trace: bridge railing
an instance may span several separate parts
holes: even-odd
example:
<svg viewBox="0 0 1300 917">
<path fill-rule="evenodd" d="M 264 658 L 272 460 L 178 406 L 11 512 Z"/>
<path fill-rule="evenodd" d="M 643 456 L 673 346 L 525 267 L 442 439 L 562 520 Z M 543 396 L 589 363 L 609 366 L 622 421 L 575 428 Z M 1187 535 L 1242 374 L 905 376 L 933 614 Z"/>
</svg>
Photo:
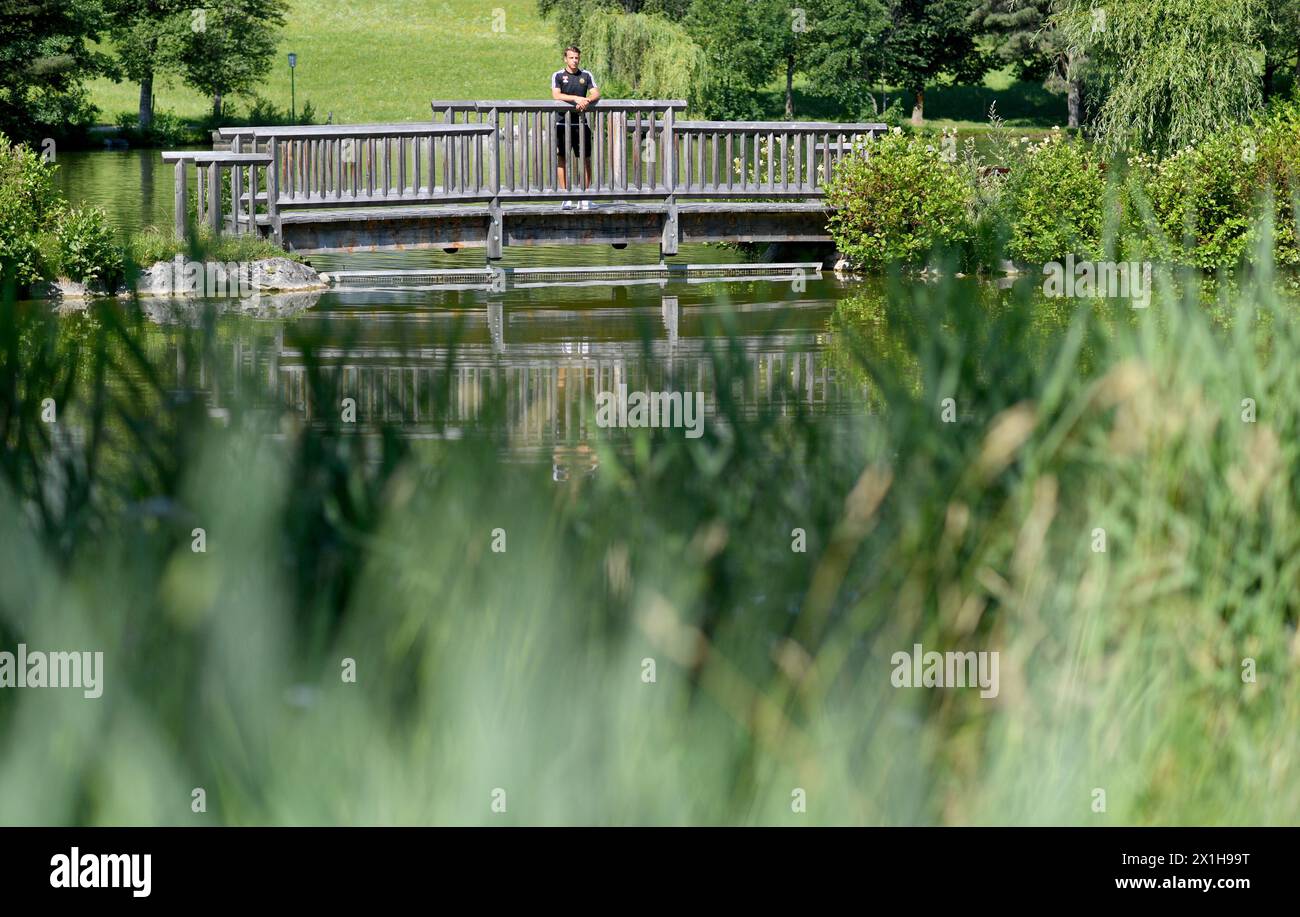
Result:
<svg viewBox="0 0 1300 917">
<path fill-rule="evenodd" d="M 585 198 L 665 201 L 673 224 L 680 199 L 818 199 L 838 164 L 886 126 L 872 123 L 695 121 L 677 117 L 687 104 L 681 100 L 600 100 L 581 113 L 568 103 L 547 100 L 433 101 L 434 121 L 417 123 L 222 128 L 219 134 L 230 143 L 230 152 L 164 154 L 164 160 L 177 162 L 179 190 L 187 161 L 199 167 L 198 220 L 216 230 L 250 231 L 270 225 L 279 237 L 278 213 L 288 209 L 488 202 L 495 229 L 499 232 L 502 202 Z M 229 175 L 231 209 L 222 213 L 224 175 Z M 177 228 L 185 226 L 183 192 L 177 191 Z M 677 230 L 670 225 L 665 237 L 670 247 Z"/>
<path fill-rule="evenodd" d="M 178 238 L 185 237 L 190 216 L 188 167 L 194 165 L 198 175 L 193 217 L 194 225 L 208 227 L 214 234 L 224 231 L 228 216 L 232 232 L 250 234 L 256 232 L 257 206 L 268 203 L 268 195 L 259 193 L 259 176 L 264 176 L 272 161 L 271 156 L 266 153 L 227 151 L 200 152 L 188 151 L 167 151 L 162 154 L 163 161 L 175 164 L 174 203 L 175 232 Z M 223 205 L 223 173 L 230 176 L 232 208 L 229 216 L 225 213 Z"/>
<path fill-rule="evenodd" d="M 885 125 L 872 123 L 677 121 L 673 125 L 673 140 L 679 147 L 674 159 L 677 171 L 673 184 L 678 197 L 729 198 L 819 198 L 839 162 L 886 129 Z"/>
<path fill-rule="evenodd" d="M 337 125 L 243 129 L 236 137 L 266 141 L 267 154 L 272 157 L 271 185 L 276 205 L 339 205 L 470 200 L 482 200 L 491 187 L 487 167 L 493 153 L 491 126 L 476 124 L 422 124 Z"/>
<path fill-rule="evenodd" d="M 501 172 L 500 199 L 505 200 L 563 198 L 663 197 L 667 187 L 662 138 L 666 123 L 686 106 L 685 100 L 633 100 L 601 99 L 579 113 L 571 103 L 548 100 L 510 100 L 478 101 L 434 100 L 430 105 L 435 118 L 442 117 L 442 123 L 488 123 L 497 126 Z"/>
</svg>

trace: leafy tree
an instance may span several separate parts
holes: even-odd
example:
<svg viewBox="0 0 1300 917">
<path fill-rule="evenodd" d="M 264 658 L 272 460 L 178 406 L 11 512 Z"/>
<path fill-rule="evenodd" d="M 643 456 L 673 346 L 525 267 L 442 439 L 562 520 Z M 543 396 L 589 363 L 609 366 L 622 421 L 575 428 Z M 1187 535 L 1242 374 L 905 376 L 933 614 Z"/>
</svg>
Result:
<svg viewBox="0 0 1300 917">
<path fill-rule="evenodd" d="M 686 19 L 687 28 L 706 55 L 709 70 L 708 107 L 712 114 L 722 117 L 760 117 L 761 113 L 756 93 L 769 83 L 778 65 L 794 52 L 794 45 L 786 40 L 791 32 L 791 15 L 786 0 L 694 0 Z"/>
<path fill-rule="evenodd" d="M 804 51 L 805 72 L 820 91 L 829 95 L 847 113 L 857 116 L 879 113 L 872 99 L 872 88 L 879 81 L 884 61 L 880 38 L 888 23 L 884 0 L 808 0 L 811 20 Z"/>
<path fill-rule="evenodd" d="M 1050 18 L 1056 0 L 979 0 L 971 17 L 977 31 L 989 35 L 995 43 L 995 53 L 1002 59 L 1013 65 L 1020 79 L 1041 81 L 1050 92 L 1066 92 L 1068 127 L 1077 128 L 1081 124 L 1083 80 L 1087 60 L 1080 51 L 1071 47 Z"/>
<path fill-rule="evenodd" d="M 109 33 L 112 37 L 121 71 L 126 78 L 139 85 L 138 125 L 142 130 L 149 129 L 153 120 L 153 90 L 155 75 L 179 56 L 179 41 L 195 20 L 192 16 L 193 0 L 104 0 L 109 24 Z"/>
<path fill-rule="evenodd" d="M 187 84 L 213 99 L 213 118 L 221 117 L 223 99 L 232 93 L 249 92 L 269 73 L 288 8 L 288 0 L 206 0 L 203 16 L 191 20 L 189 28 L 182 31 L 176 53 L 181 74 Z"/>
<path fill-rule="evenodd" d="M 1061 0 L 1054 20 L 1074 52 L 1087 54 L 1098 64 L 1105 94 L 1097 113 L 1097 135 L 1112 150 L 1136 142 L 1159 151 L 1192 145 L 1232 124 L 1245 120 L 1260 101 L 1260 76 L 1257 61 L 1260 29 L 1265 11 L 1263 0 L 1110 0 L 1103 6 L 1094 6 L 1094 0 Z"/>
<path fill-rule="evenodd" d="M 884 33 L 883 52 L 885 77 L 910 92 L 914 100 L 911 123 L 921 125 L 924 114 L 924 87 L 943 74 L 964 82 L 978 80 L 992 63 L 990 56 L 977 49 L 975 28 L 972 22 L 975 0 L 890 0 L 888 7 L 889 23 Z"/>
<path fill-rule="evenodd" d="M 88 124 L 94 114 L 83 85 L 85 79 L 113 70 L 109 56 L 91 50 L 86 41 L 95 39 L 104 26 L 103 13 L 97 0 L 0 0 L 0 129 L 17 138 L 32 139 L 65 131 L 70 125 Z"/>
<path fill-rule="evenodd" d="M 1264 13 L 1260 25 L 1260 38 L 1264 48 L 1263 73 L 1263 90 L 1266 97 L 1272 93 L 1275 75 L 1289 64 L 1293 67 L 1293 84 L 1300 87 L 1300 0 L 1266 0 Z"/>
</svg>

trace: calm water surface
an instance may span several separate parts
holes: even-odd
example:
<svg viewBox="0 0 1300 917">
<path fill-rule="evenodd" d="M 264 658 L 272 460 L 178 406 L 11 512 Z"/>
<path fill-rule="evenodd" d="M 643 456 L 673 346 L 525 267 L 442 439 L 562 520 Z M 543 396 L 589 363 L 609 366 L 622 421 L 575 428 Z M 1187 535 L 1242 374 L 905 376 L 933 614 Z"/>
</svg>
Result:
<svg viewBox="0 0 1300 917">
<path fill-rule="evenodd" d="M 861 386 L 828 356 L 828 322 L 839 301 L 861 290 L 829 276 L 794 285 L 789 279 L 550 286 L 505 291 L 404 288 L 394 277 L 359 288 L 271 300 L 253 313 L 227 302 L 218 326 L 219 357 L 227 366 L 205 368 L 213 407 L 218 410 L 244 387 L 269 385 L 308 416 L 314 410 L 306 389 L 302 340 L 313 340 L 327 367 L 357 399 L 360 421 L 398 425 L 408 436 L 432 435 L 436 381 L 455 352 L 446 415 L 453 431 L 473 429 L 492 393 L 504 393 L 511 448 L 522 457 L 550 455 L 559 467 L 571 456 L 580 464 L 596 425 L 591 404 L 599 391 L 704 391 L 707 418 L 717 400 L 712 355 L 720 340 L 713 319 L 725 313 L 750 362 L 747 379 L 732 392 L 744 406 L 756 408 L 786 383 L 806 407 L 828 419 L 861 402 Z M 160 162 L 157 151 L 69 153 L 59 157 L 59 183 L 69 201 L 103 207 L 121 230 L 170 225 L 172 169 Z M 656 246 L 507 248 L 504 266 L 653 264 L 659 260 Z M 469 250 L 453 256 L 437 251 L 312 256 L 319 270 L 404 270 L 433 267 L 482 267 L 482 255 Z M 676 262 L 735 263 L 746 259 L 740 252 L 722 247 L 684 246 Z M 149 306 L 167 335 L 186 323 L 160 302 Z"/>
</svg>

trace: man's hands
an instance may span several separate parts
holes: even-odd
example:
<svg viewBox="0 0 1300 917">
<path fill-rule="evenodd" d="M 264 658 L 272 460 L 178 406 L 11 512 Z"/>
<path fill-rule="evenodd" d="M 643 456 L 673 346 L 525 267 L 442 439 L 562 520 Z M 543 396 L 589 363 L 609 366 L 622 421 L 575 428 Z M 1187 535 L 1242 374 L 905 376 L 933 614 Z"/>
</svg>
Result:
<svg viewBox="0 0 1300 917">
<path fill-rule="evenodd" d="M 561 93 L 558 89 L 553 89 L 553 99 L 557 101 L 563 101 L 573 103 L 578 111 L 585 111 L 594 99 L 590 99 L 574 95 Z"/>
</svg>

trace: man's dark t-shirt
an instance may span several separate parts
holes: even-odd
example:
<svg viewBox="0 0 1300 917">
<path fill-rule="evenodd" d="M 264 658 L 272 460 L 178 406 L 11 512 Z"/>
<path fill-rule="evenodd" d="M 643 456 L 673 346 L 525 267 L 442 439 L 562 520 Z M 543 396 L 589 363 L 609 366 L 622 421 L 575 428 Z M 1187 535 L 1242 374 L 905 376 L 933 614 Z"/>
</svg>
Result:
<svg viewBox="0 0 1300 917">
<path fill-rule="evenodd" d="M 559 69 L 553 75 L 552 82 L 553 88 L 559 89 L 563 94 L 586 98 L 590 89 L 597 88 L 594 79 L 590 72 L 580 69 L 575 73 L 571 73 L 566 69 Z"/>
<path fill-rule="evenodd" d="M 552 79 L 553 88 L 559 89 L 562 94 L 586 98 L 590 90 L 597 87 L 594 78 L 589 71 L 581 69 L 571 74 L 566 68 L 554 72 Z M 582 144 L 581 134 L 585 134 L 585 150 L 590 157 L 592 149 L 592 131 L 583 116 L 575 111 L 568 114 L 569 124 L 569 147 L 575 154 L 579 154 Z M 556 129 L 556 138 L 557 152 L 563 155 L 565 143 L 564 138 L 565 112 L 557 112 Z"/>
</svg>

